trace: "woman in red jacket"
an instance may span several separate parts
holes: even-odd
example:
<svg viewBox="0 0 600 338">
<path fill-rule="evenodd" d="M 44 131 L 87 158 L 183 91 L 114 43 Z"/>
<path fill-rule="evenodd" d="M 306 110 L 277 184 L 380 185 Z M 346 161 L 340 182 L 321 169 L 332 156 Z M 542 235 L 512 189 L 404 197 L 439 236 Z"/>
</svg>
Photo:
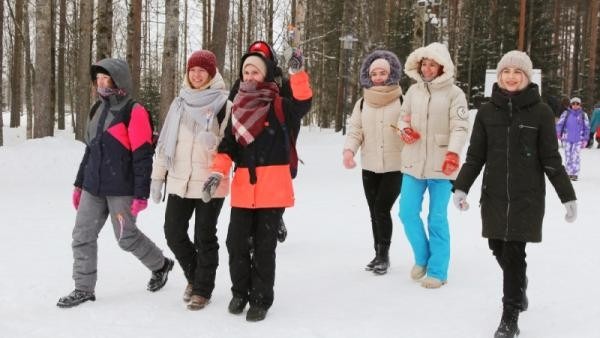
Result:
<svg viewBox="0 0 600 338">
<path fill-rule="evenodd" d="M 290 83 L 292 99 L 279 96 L 279 88 L 273 80 L 274 65 L 260 53 L 248 53 L 242 58 L 241 79 L 240 89 L 233 103 L 231 118 L 213 164 L 213 172 L 204 186 L 205 200 L 212 198 L 215 189 L 222 178 L 228 176 L 233 161 L 235 165 L 231 189 L 231 214 L 226 244 L 229 252 L 229 264 L 233 297 L 229 305 L 229 313 L 241 314 L 249 301 L 250 307 L 245 318 L 249 321 L 259 321 L 264 319 L 269 308 L 273 302 L 273 290 L 275 274 L 275 251 L 277 244 L 277 227 L 284 209 L 294 205 L 294 197 L 290 167 L 290 147 L 289 134 L 299 130 L 301 118 L 310 110 L 312 94 L 307 73 L 302 68 L 302 54 L 296 50 L 290 60 Z M 277 111 L 284 116 L 284 122 L 279 122 Z M 253 238 L 253 253 L 249 240 Z"/>
</svg>

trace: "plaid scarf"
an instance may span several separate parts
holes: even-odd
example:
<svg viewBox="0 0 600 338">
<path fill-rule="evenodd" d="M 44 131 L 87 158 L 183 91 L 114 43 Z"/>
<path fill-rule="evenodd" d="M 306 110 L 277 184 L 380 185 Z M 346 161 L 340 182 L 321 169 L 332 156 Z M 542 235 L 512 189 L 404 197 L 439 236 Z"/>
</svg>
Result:
<svg viewBox="0 0 600 338">
<path fill-rule="evenodd" d="M 279 93 L 279 89 L 276 83 L 272 82 L 264 82 L 246 81 L 240 83 L 239 91 L 233 102 L 232 113 L 232 126 L 234 135 L 237 142 L 244 146 L 252 143 L 257 136 L 262 132 L 272 102 Z"/>
</svg>

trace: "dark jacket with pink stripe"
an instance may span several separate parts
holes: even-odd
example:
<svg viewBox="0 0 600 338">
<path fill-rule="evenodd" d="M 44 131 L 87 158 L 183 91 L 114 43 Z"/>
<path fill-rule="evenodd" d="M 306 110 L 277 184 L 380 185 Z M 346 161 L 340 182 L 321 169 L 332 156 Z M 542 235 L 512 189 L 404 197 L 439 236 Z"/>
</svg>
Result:
<svg viewBox="0 0 600 338">
<path fill-rule="evenodd" d="M 152 165 L 152 158 L 154 151 L 152 144 L 152 130 L 149 114 L 143 106 L 137 103 L 133 104 L 132 99 L 129 94 L 132 88 L 129 70 L 127 65 L 124 61 L 116 59 L 104 59 L 92 66 L 91 74 L 93 80 L 99 71 L 110 74 L 117 88 L 125 90 L 126 96 L 111 95 L 108 99 L 101 98 L 102 102 L 92 114 L 85 136 L 86 149 L 77 174 L 75 185 L 96 196 L 132 196 L 146 199 L 149 195 L 149 188 Z"/>
</svg>

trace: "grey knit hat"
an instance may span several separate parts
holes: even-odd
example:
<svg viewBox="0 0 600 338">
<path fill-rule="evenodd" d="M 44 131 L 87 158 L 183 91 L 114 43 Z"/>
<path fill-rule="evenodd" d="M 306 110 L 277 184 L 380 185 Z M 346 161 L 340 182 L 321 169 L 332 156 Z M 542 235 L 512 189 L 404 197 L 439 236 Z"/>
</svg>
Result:
<svg viewBox="0 0 600 338">
<path fill-rule="evenodd" d="M 530 83 L 532 78 L 533 70 L 532 62 L 529 56 L 524 52 L 517 50 L 512 50 L 507 53 L 502 57 L 497 66 L 497 76 L 499 81 L 500 75 L 503 69 L 511 67 L 517 68 L 523 71 L 527 77 Z"/>
</svg>

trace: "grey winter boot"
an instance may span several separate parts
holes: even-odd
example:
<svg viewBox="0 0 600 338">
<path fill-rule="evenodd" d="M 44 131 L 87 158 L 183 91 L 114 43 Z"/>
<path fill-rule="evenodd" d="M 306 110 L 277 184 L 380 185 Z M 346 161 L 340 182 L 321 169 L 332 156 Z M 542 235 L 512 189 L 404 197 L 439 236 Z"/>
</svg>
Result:
<svg viewBox="0 0 600 338">
<path fill-rule="evenodd" d="M 494 338 L 513 338 L 517 337 L 520 333 L 518 326 L 519 309 L 513 308 L 505 305 L 499 326 L 495 333 Z"/>
<path fill-rule="evenodd" d="M 390 263 L 389 258 L 389 244 L 378 244 L 376 247 L 376 258 L 377 262 L 373 265 L 373 273 L 380 275 L 386 274 L 388 271 Z"/>
</svg>

